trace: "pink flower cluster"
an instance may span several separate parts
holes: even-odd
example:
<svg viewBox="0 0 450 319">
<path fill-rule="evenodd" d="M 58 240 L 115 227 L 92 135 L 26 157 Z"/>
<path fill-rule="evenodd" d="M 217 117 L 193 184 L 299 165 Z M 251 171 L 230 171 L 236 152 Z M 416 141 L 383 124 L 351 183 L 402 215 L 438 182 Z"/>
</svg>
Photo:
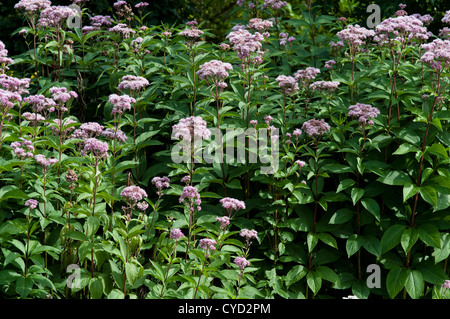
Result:
<svg viewBox="0 0 450 319">
<path fill-rule="evenodd" d="M 124 39 L 130 38 L 130 36 L 135 34 L 137 32 L 135 31 L 127 26 L 127 25 L 123 23 L 119 23 L 113 27 L 108 29 L 108 31 L 120 34 Z"/>
<path fill-rule="evenodd" d="M 335 60 L 328 60 L 327 62 L 326 60 L 324 67 L 328 69 L 331 69 L 333 66 L 334 65 L 336 64 Z"/>
<path fill-rule="evenodd" d="M 233 198 L 227 197 L 223 198 L 219 201 L 221 203 L 223 208 L 226 209 L 227 213 L 228 213 L 228 217 L 230 217 L 232 212 L 235 211 L 237 212 L 238 211 L 241 209 L 245 209 L 246 207 L 244 202 Z"/>
<path fill-rule="evenodd" d="M 230 223 L 230 218 L 228 216 L 224 216 L 222 217 L 216 217 L 216 221 L 218 221 L 220 223 L 221 227 L 222 230 L 226 228 Z"/>
<path fill-rule="evenodd" d="M 10 58 L 7 57 L 8 53 L 8 51 L 6 48 L 6 47 L 2 41 L 0 39 L 0 72 L 2 69 L 2 65 L 5 65 L 14 63 L 14 61 Z M 7 70 L 8 68 L 5 66 L 4 68 Z"/>
<path fill-rule="evenodd" d="M 148 196 L 145 190 L 138 186 L 132 185 L 133 186 L 128 186 L 124 188 L 121 192 L 121 197 L 125 199 L 128 202 L 134 205 L 135 204 Z"/>
<path fill-rule="evenodd" d="M 38 205 L 38 201 L 34 199 L 29 199 L 25 202 L 25 206 L 29 207 L 31 209 L 35 209 Z"/>
<path fill-rule="evenodd" d="M 213 84 L 222 89 L 226 88 L 227 84 L 223 80 L 229 76 L 227 70 L 232 70 L 232 66 L 230 63 L 226 63 L 218 60 L 212 60 L 205 63 L 200 66 L 197 74 L 201 80 L 211 81 Z"/>
<path fill-rule="evenodd" d="M 211 135 L 211 131 L 207 127 L 207 123 L 199 116 L 192 116 L 187 118 L 181 119 L 176 125 L 172 126 L 172 136 L 175 138 L 181 138 L 186 141 L 190 142 L 192 138 L 195 139 L 209 139 Z"/>
<path fill-rule="evenodd" d="M 26 11 L 27 14 L 35 14 L 51 6 L 51 1 L 47 0 L 20 0 L 19 2 L 14 5 L 14 8 L 18 10 L 22 10 Z"/>
<path fill-rule="evenodd" d="M 273 22 L 269 20 L 265 20 L 258 18 L 252 18 L 253 19 L 250 19 L 248 25 L 247 23 L 247 28 L 253 30 L 261 32 L 264 32 L 273 27 Z"/>
<path fill-rule="evenodd" d="M 295 41 L 295 37 L 291 36 L 286 32 L 282 32 L 281 34 L 280 32 L 280 37 L 279 41 L 280 45 L 286 45 L 288 43 Z"/>
<path fill-rule="evenodd" d="M 251 34 L 248 30 L 242 29 L 230 32 L 226 37 L 230 42 L 232 46 L 233 51 L 237 52 L 238 58 L 242 60 L 250 58 L 251 53 L 256 53 L 261 54 L 262 42 L 265 38 L 258 32 Z"/>
<path fill-rule="evenodd" d="M 298 92 L 299 88 L 297 80 L 294 77 L 290 76 L 280 75 L 275 79 L 278 83 L 280 88 L 282 88 L 283 92 L 288 95 Z"/>
<path fill-rule="evenodd" d="M 215 245 L 217 244 L 215 240 L 208 238 L 202 238 L 199 243 L 199 247 L 207 251 L 208 252 L 213 251 L 216 249 Z"/>
<path fill-rule="evenodd" d="M 388 43 L 390 39 L 390 35 L 392 34 L 394 40 L 402 44 L 415 39 L 422 40 L 427 40 L 432 34 L 428 32 L 427 28 L 423 26 L 424 23 L 416 16 L 397 16 L 399 17 L 390 18 L 383 20 L 380 24 L 375 27 L 376 35 L 373 40 L 382 44 Z"/>
<path fill-rule="evenodd" d="M 251 239 L 256 239 L 258 238 L 258 234 L 256 230 L 241 229 L 240 236 L 245 238 L 246 239 L 250 240 Z"/>
<path fill-rule="evenodd" d="M 353 105 L 349 107 L 349 111 L 348 116 L 358 117 L 360 123 L 372 125 L 375 123 L 371 120 L 377 117 L 378 114 L 380 114 L 380 111 L 376 108 L 368 104 L 357 103 L 356 105 Z"/>
<path fill-rule="evenodd" d="M 36 113 L 41 113 L 45 114 L 47 113 L 51 113 L 55 111 L 56 102 L 52 99 L 39 94 L 40 95 L 31 95 L 25 98 L 23 102 L 30 104 L 32 108 L 32 110 Z"/>
<path fill-rule="evenodd" d="M 49 91 L 52 95 L 52 99 L 57 103 L 60 105 L 62 110 L 67 111 L 67 109 L 62 106 L 65 103 L 70 99 L 73 98 L 77 98 L 78 96 L 76 92 L 72 91 L 68 91 L 67 88 L 63 87 L 53 87 L 49 89 Z"/>
<path fill-rule="evenodd" d="M 9 112 L 10 109 L 14 107 L 14 102 L 18 102 L 22 101 L 22 98 L 20 94 L 16 92 L 11 92 L 7 90 L 1 89 L 0 90 L 0 115 L 7 116 L 8 116 Z"/>
<path fill-rule="evenodd" d="M 20 94 L 27 94 L 29 93 L 28 88 L 30 83 L 30 79 L 25 78 L 21 79 L 9 76 L 5 74 L 0 74 L 0 86 L 1 86 L 5 89 L 12 92 L 16 92 Z"/>
<path fill-rule="evenodd" d="M 125 133 L 123 131 L 119 129 L 116 132 L 115 129 L 107 128 L 103 131 L 102 131 L 101 135 L 106 138 L 112 140 L 116 139 L 118 141 L 122 143 L 125 143 L 127 139 L 127 137 Z"/>
<path fill-rule="evenodd" d="M 149 81 L 145 78 L 144 77 L 129 75 L 127 75 L 122 77 L 121 81 L 118 86 L 118 90 L 123 90 L 138 91 L 149 85 Z"/>
<path fill-rule="evenodd" d="M 34 146 L 33 146 L 31 141 L 24 138 L 19 138 L 22 140 L 20 141 L 13 142 L 11 143 L 11 147 L 13 150 L 15 155 L 23 159 L 27 157 L 29 158 L 33 157 Z"/>
<path fill-rule="evenodd" d="M 447 11 L 446 11 L 444 16 L 441 21 L 445 23 L 450 24 L 450 10 L 449 10 Z"/>
<path fill-rule="evenodd" d="M 338 32 L 337 35 L 341 40 L 345 42 L 351 47 L 355 48 L 364 44 L 365 44 L 364 40 L 375 35 L 375 33 L 373 30 L 369 30 L 363 27 L 361 27 L 357 24 L 353 25 L 348 25 L 347 28 Z"/>
<path fill-rule="evenodd" d="M 330 127 L 323 119 L 319 120 L 313 119 L 311 119 L 302 124 L 302 128 L 305 132 L 305 133 L 311 137 L 317 137 L 322 136 L 325 132 L 330 131 Z"/>
<path fill-rule="evenodd" d="M 310 87 L 312 90 L 313 91 L 326 92 L 324 91 L 331 92 L 335 90 L 336 90 L 340 83 L 335 81 L 316 81 L 310 85 Z"/>
<path fill-rule="evenodd" d="M 236 257 L 234 261 L 235 264 L 242 270 L 244 270 L 248 265 L 249 267 L 250 263 L 246 258 L 242 257 Z"/>
<path fill-rule="evenodd" d="M 449 68 L 450 66 L 450 40 L 435 39 L 431 43 L 423 44 L 422 43 L 421 48 L 426 51 L 421 57 L 421 61 L 429 65 L 432 69 L 436 70 L 440 70 L 442 66 Z"/>
<path fill-rule="evenodd" d="M 162 195 L 161 190 L 165 188 L 169 188 L 170 186 L 170 179 L 166 176 L 162 176 L 164 177 L 154 177 L 151 182 L 158 189 L 157 193 L 158 197 Z"/>
<path fill-rule="evenodd" d="M 131 105 L 132 103 L 136 103 L 136 100 L 128 95 L 124 94 L 124 95 L 111 94 L 109 97 L 109 102 L 114 105 L 111 114 L 119 114 L 119 115 L 123 114 L 126 110 L 130 110 L 131 109 Z M 129 84 L 123 84 L 125 85 L 123 86 L 127 85 Z"/>
<path fill-rule="evenodd" d="M 72 124 L 77 123 L 75 120 L 68 118 L 64 120 L 63 119 L 62 124 L 60 119 L 54 119 L 53 121 L 56 125 L 51 125 L 52 133 L 56 136 L 60 136 L 60 134 L 63 138 L 63 139 L 69 135 L 75 128 L 75 126 L 69 126 Z"/>
<path fill-rule="evenodd" d="M 299 82 L 305 89 L 309 89 L 309 83 L 320 73 L 320 69 L 312 67 L 308 67 L 305 69 L 301 69 L 297 71 L 294 75 L 295 80 Z"/>
<path fill-rule="evenodd" d="M 26 120 L 34 123 L 35 122 L 41 121 L 45 120 L 45 117 L 37 113 L 24 112 L 22 115 Z"/>
<path fill-rule="evenodd" d="M 170 231 L 170 239 L 175 239 L 177 241 L 184 236 L 184 235 L 181 230 L 182 229 L 176 228 L 175 228 Z"/>
<path fill-rule="evenodd" d="M 44 170 L 47 170 L 48 167 L 58 162 L 58 159 L 54 158 L 47 159 L 44 155 L 40 154 L 38 154 L 34 156 L 35 160 L 39 163 Z"/>
<path fill-rule="evenodd" d="M 47 7 L 41 12 L 40 17 L 38 21 L 38 25 L 42 27 L 54 27 L 59 28 L 63 25 L 64 20 L 72 16 L 77 16 L 78 12 L 74 9 L 67 6 L 57 5 L 59 6 L 51 6 Z"/>
<path fill-rule="evenodd" d="M 179 203 L 181 203 L 187 198 L 189 201 L 191 212 L 194 210 L 194 201 L 197 206 L 197 211 L 201 210 L 200 204 L 201 206 L 201 201 L 199 192 L 198 192 L 197 188 L 196 188 L 192 186 L 185 186 L 179 199 Z"/>
<path fill-rule="evenodd" d="M 265 8 L 270 7 L 275 10 L 278 10 L 288 5 L 286 1 L 276 0 L 264 0 L 264 4 L 262 6 L 262 10 L 267 9 Z"/>
<path fill-rule="evenodd" d="M 89 138 L 85 141 L 83 149 L 81 151 L 81 156 L 85 156 L 89 153 L 90 153 L 99 159 L 103 159 L 109 157 L 108 152 L 109 148 L 107 143 L 99 140 L 95 138 Z"/>
</svg>

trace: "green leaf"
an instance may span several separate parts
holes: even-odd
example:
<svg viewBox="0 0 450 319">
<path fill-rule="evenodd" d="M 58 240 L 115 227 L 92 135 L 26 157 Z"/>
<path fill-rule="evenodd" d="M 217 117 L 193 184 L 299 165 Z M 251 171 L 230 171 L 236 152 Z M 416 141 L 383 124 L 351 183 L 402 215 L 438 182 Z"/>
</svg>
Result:
<svg viewBox="0 0 450 319">
<path fill-rule="evenodd" d="M 441 158 L 446 159 L 448 158 L 448 152 L 446 148 L 441 144 L 438 144 L 436 143 L 428 147 L 427 148 L 425 152 L 428 153 L 430 153 L 439 157 L 443 157 Z"/>
<path fill-rule="evenodd" d="M 103 295 L 103 281 L 99 278 L 94 277 L 89 280 L 89 291 L 92 299 L 101 299 Z"/>
<path fill-rule="evenodd" d="M 405 284 L 406 289 L 407 293 L 412 297 L 410 298 L 416 299 L 420 298 L 423 293 L 424 289 L 424 280 L 422 275 L 419 271 L 411 269 L 407 269 L 407 276 Z"/>
<path fill-rule="evenodd" d="M 419 236 L 418 230 L 415 228 L 409 227 L 402 233 L 401 238 L 401 245 L 405 253 L 409 253 L 408 252 L 414 245 L 417 241 Z"/>
<path fill-rule="evenodd" d="M 382 254 L 383 254 L 390 250 L 399 244 L 402 237 L 402 235 L 406 228 L 406 226 L 397 224 L 390 227 L 385 231 L 381 239 L 381 244 Z"/>
<path fill-rule="evenodd" d="M 363 198 L 362 200 L 361 198 L 361 203 L 365 209 L 367 209 L 379 222 L 380 218 L 380 208 L 378 204 L 374 199 L 370 198 Z"/>
<path fill-rule="evenodd" d="M 403 188 L 403 202 L 404 202 L 413 196 L 419 191 L 419 187 L 416 185 L 412 183 L 406 183 Z"/>
<path fill-rule="evenodd" d="M 402 267 L 395 267 L 390 270 L 387 276 L 386 281 L 386 287 L 389 295 L 391 299 L 395 298 L 396 295 L 402 290 L 405 285 L 408 275 L 407 270 Z"/>
<path fill-rule="evenodd" d="M 340 278 L 336 273 L 335 271 L 330 268 L 326 266 L 317 266 L 315 270 L 320 277 L 336 285 L 339 285 L 340 283 Z"/>
<path fill-rule="evenodd" d="M 20 276 L 16 281 L 16 290 L 20 297 L 24 299 L 28 296 L 32 289 L 34 284 L 31 278 L 29 277 L 25 277 L 27 278 Z"/>
<path fill-rule="evenodd" d="M 294 265 L 296 266 L 292 267 L 285 277 L 285 282 L 287 287 L 297 282 L 303 278 L 307 273 L 307 268 L 301 265 Z"/>
<path fill-rule="evenodd" d="M 342 208 L 335 212 L 330 219 L 329 223 L 332 224 L 341 224 L 345 223 L 350 220 L 351 220 L 354 214 L 354 212 L 349 209 L 345 208 Z"/>
<path fill-rule="evenodd" d="M 393 154 L 394 155 L 402 155 L 411 152 L 415 152 L 419 151 L 419 147 L 418 149 L 417 147 L 407 143 L 403 143 L 405 144 L 401 144 L 398 148 Z"/>
<path fill-rule="evenodd" d="M 134 284 L 139 277 L 139 268 L 135 263 L 131 262 L 127 262 L 125 265 L 125 271 L 127 279 L 130 283 L 131 285 L 135 285 Z"/>
<path fill-rule="evenodd" d="M 434 259 L 435 259 L 435 263 L 439 263 L 441 261 L 445 260 L 450 254 L 450 234 L 448 233 L 444 233 L 446 234 L 442 234 L 441 241 L 441 248 L 439 249 L 436 248 L 433 253 Z"/>
<path fill-rule="evenodd" d="M 338 193 L 343 190 L 344 190 L 352 186 L 356 183 L 353 179 L 345 179 L 341 181 L 337 188 L 336 193 Z"/>
<path fill-rule="evenodd" d="M 351 191 L 351 196 L 353 203 L 353 205 L 357 205 L 356 204 L 361 198 L 364 194 L 364 190 L 360 188 L 353 188 Z"/>
<path fill-rule="evenodd" d="M 436 191 L 434 187 L 430 185 L 424 185 L 426 186 L 422 186 L 419 188 L 419 192 L 422 198 L 428 203 L 433 206 L 437 206 L 437 195 Z"/>
<path fill-rule="evenodd" d="M 363 241 L 363 247 L 370 253 L 377 257 L 381 256 L 381 245 L 380 240 L 376 237 L 372 235 L 367 235 L 369 236 L 364 236 Z"/>
<path fill-rule="evenodd" d="M 361 247 L 363 243 L 363 239 L 362 237 L 357 235 L 358 234 L 353 234 L 347 239 L 346 244 L 346 249 L 348 258 L 349 258 L 358 251 Z"/>
<path fill-rule="evenodd" d="M 70 231 L 66 233 L 63 236 L 68 238 L 80 241 L 89 241 L 89 239 L 85 234 L 78 231 Z"/>
<path fill-rule="evenodd" d="M 318 238 L 323 242 L 328 245 L 337 249 L 337 243 L 334 237 L 331 235 L 327 233 L 321 233 L 317 234 Z"/>
<path fill-rule="evenodd" d="M 312 291 L 315 296 L 319 291 L 322 285 L 322 280 L 320 276 L 317 272 L 313 270 L 314 271 L 310 271 L 306 276 L 307 284 L 308 286 Z"/>
<path fill-rule="evenodd" d="M 384 184 L 402 186 L 408 183 L 412 183 L 411 178 L 405 172 L 401 171 L 390 171 L 385 175 L 379 178 L 378 177 L 378 181 Z"/>
<path fill-rule="evenodd" d="M 429 246 L 437 248 L 441 248 L 441 242 L 440 233 L 437 227 L 431 224 L 422 224 L 417 226 L 418 234 L 419 238 L 426 244 Z"/>
<path fill-rule="evenodd" d="M 307 238 L 308 252 L 311 252 L 314 248 L 316 245 L 318 241 L 318 236 L 315 234 L 311 232 L 310 231 L 307 235 Z"/>
</svg>

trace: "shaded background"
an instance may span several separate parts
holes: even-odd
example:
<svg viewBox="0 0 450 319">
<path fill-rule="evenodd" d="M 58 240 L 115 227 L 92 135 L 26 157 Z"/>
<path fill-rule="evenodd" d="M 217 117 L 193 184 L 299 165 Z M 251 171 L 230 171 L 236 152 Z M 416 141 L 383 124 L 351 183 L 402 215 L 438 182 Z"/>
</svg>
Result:
<svg viewBox="0 0 450 319">
<path fill-rule="evenodd" d="M 237 0 L 131 0 L 126 1 L 134 6 L 141 1 L 147 1 L 149 5 L 144 12 L 150 12 L 146 20 L 147 25 L 159 24 L 163 22 L 168 24 L 181 23 L 194 19 L 204 23 L 203 27 L 208 29 L 218 37 L 209 40 L 220 42 L 232 26 L 232 21 L 242 19 L 243 10 L 235 4 Z M 379 0 L 375 1 L 359 0 L 337 0 L 313 1 L 315 15 L 322 14 L 329 14 L 337 17 L 344 16 L 351 22 L 355 22 L 366 27 L 366 19 L 371 14 L 366 12 L 367 6 L 372 3 L 379 5 L 381 9 L 382 19 L 392 15 L 397 10 L 400 3 L 407 4 L 406 12 L 411 13 L 430 14 L 435 20 L 428 29 L 436 35 L 443 26 L 441 20 L 445 12 L 450 9 L 450 0 L 405 0 L 401 1 Z M 20 14 L 13 7 L 20 0 L 1 0 L 0 5 L 0 39 L 6 44 L 10 57 L 26 50 L 25 45 L 18 36 L 11 36 L 12 32 L 25 24 Z M 113 15 L 112 5 L 116 1 L 98 0 L 90 0 L 85 6 L 91 14 Z M 306 6 L 307 0 L 288 0 L 289 6 L 288 16 L 299 17 Z M 69 0 L 52 0 L 52 5 L 68 5 L 73 2 Z"/>
</svg>

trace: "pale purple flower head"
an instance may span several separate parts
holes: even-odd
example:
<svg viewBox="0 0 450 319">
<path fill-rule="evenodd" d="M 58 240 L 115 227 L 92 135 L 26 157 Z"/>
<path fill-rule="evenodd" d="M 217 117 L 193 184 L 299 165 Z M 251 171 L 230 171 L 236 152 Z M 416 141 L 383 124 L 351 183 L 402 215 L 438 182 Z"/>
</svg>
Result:
<svg viewBox="0 0 450 319">
<path fill-rule="evenodd" d="M 201 211 L 201 202 L 200 195 L 198 192 L 197 188 L 188 185 L 184 187 L 181 195 L 178 202 L 182 203 L 187 197 L 191 211 L 192 212 L 193 211 L 195 206 L 197 206 L 197 211 Z"/>
<path fill-rule="evenodd" d="M 208 238 L 202 238 L 199 243 L 199 247 L 207 251 L 207 255 L 210 251 L 214 251 L 216 248 L 216 244 L 217 244 L 215 240 Z"/>
<path fill-rule="evenodd" d="M 172 136 L 177 139 L 182 138 L 182 139 L 190 142 L 192 138 L 195 139 L 209 139 L 211 135 L 211 131 L 207 127 L 207 123 L 199 116 L 192 116 L 187 118 L 181 119 L 177 124 L 172 126 Z"/>
<path fill-rule="evenodd" d="M 216 220 L 220 223 L 221 227 L 221 229 L 225 229 L 230 223 L 230 218 L 228 216 L 225 216 L 221 217 L 217 217 Z"/>
<path fill-rule="evenodd" d="M 307 84 L 309 83 L 320 73 L 320 69 L 312 67 L 307 67 L 306 69 L 302 69 L 297 71 L 294 75 L 295 79 L 300 82 L 305 89 L 307 89 L 309 85 Z"/>
<path fill-rule="evenodd" d="M 357 117 L 359 121 L 365 125 L 366 124 L 372 125 L 375 123 L 371 120 L 376 117 L 380 112 L 378 109 L 367 104 L 358 103 L 355 105 L 353 105 L 349 107 L 349 111 L 348 116 L 350 116 Z"/>
<path fill-rule="evenodd" d="M 335 60 L 328 60 L 327 62 L 326 60 L 324 67 L 328 69 L 331 69 L 333 66 L 334 65 L 336 64 Z"/>
<path fill-rule="evenodd" d="M 150 4 L 147 2 L 141 2 L 137 4 L 134 6 L 138 9 L 142 9 L 141 10 Z"/>
<path fill-rule="evenodd" d="M 44 170 L 47 170 L 49 166 L 53 165 L 54 164 L 59 161 L 55 158 L 53 158 L 47 159 L 44 155 L 40 154 L 38 154 L 34 156 L 35 160 L 39 163 Z"/>
<path fill-rule="evenodd" d="M 443 288 L 450 289 L 450 280 L 445 280 L 444 285 L 443 283 Z"/>
<path fill-rule="evenodd" d="M 78 14 L 77 10 L 72 8 L 68 6 L 63 6 L 59 5 L 57 6 L 51 6 L 47 7 L 40 13 L 40 17 L 38 21 L 38 25 L 42 27 L 50 27 L 61 28 L 65 20 L 66 19 L 73 16 L 77 16 Z"/>
<path fill-rule="evenodd" d="M 441 21 L 445 23 L 450 24 L 450 10 L 449 10 L 447 11 L 446 11 L 444 16 Z"/>
<path fill-rule="evenodd" d="M 262 47 L 262 42 L 265 38 L 258 32 L 251 34 L 248 30 L 242 29 L 238 29 L 240 30 L 230 32 L 226 37 L 230 42 L 231 46 L 232 44 L 233 51 L 237 52 L 237 55 L 240 60 L 248 59 L 252 53 L 256 53 L 260 54 L 260 51 Z"/>
<path fill-rule="evenodd" d="M 294 162 L 301 168 L 303 168 L 306 164 L 304 161 L 298 160 Z"/>
<path fill-rule="evenodd" d="M 191 179 L 190 175 L 188 175 L 184 176 L 183 178 L 181 178 L 180 182 L 182 183 L 189 184 L 191 180 Z"/>
<path fill-rule="evenodd" d="M 112 19 L 109 15 L 103 16 L 105 15 L 98 15 L 90 17 L 91 25 L 94 27 L 100 28 L 103 26 L 111 26 L 112 24 Z"/>
<path fill-rule="evenodd" d="M 29 207 L 31 209 L 35 209 L 38 205 L 38 201 L 34 199 L 29 199 L 25 202 L 25 206 Z"/>
<path fill-rule="evenodd" d="M 302 128 L 305 133 L 311 137 L 317 137 L 322 136 L 325 132 L 330 131 L 330 127 L 323 119 L 319 120 L 313 119 L 311 119 L 304 123 L 303 124 Z"/>
<path fill-rule="evenodd" d="M 162 189 L 171 187 L 170 186 L 170 179 L 166 176 L 162 176 L 164 177 L 154 177 L 151 182 L 158 189 L 157 193 L 160 197 L 162 193 L 161 194 Z"/>
<path fill-rule="evenodd" d="M 0 74 L 0 86 L 1 86 L 5 89 L 12 92 L 16 92 L 22 95 L 23 94 L 27 94 L 29 93 L 28 89 L 31 79 L 25 78 L 20 79 L 15 77 L 9 76 L 5 74 Z"/>
<path fill-rule="evenodd" d="M 57 103 L 62 104 L 66 103 L 69 99 L 78 97 L 77 93 L 73 91 L 68 91 L 67 88 L 63 87 L 53 87 L 49 89 L 49 91 L 52 95 L 52 99 Z"/>
<path fill-rule="evenodd" d="M 113 27 L 108 29 L 108 31 L 116 33 L 121 35 L 121 36 L 126 39 L 131 37 L 130 36 L 135 34 L 137 32 L 135 31 L 127 26 L 127 25 L 123 23 L 119 23 Z"/>
<path fill-rule="evenodd" d="M 11 64 L 15 62 L 10 58 L 7 57 L 8 53 L 8 51 L 5 46 L 3 42 L 0 39 L 0 71 L 4 70 L 2 69 L 8 70 L 7 64 Z"/>
<path fill-rule="evenodd" d="M 231 213 L 234 211 L 238 211 L 241 209 L 245 209 L 246 207 L 244 202 L 236 199 L 234 198 L 226 197 L 224 198 L 223 198 L 219 201 L 222 205 L 223 208 L 227 210 L 228 216 L 231 216 Z"/>
<path fill-rule="evenodd" d="M 88 123 L 83 123 L 80 127 L 80 129 L 86 133 L 88 137 L 93 137 L 97 135 L 102 135 L 104 127 L 104 126 L 96 122 L 86 122 Z"/>
<path fill-rule="evenodd" d="M 256 230 L 242 229 L 240 233 L 240 236 L 245 238 L 247 240 L 256 239 L 258 238 L 258 234 Z"/>
<path fill-rule="evenodd" d="M 271 28 L 273 26 L 273 22 L 269 20 L 265 20 L 258 18 L 253 18 L 251 19 L 250 19 L 248 24 L 247 27 L 249 29 L 260 32 L 264 32 Z"/>
<path fill-rule="evenodd" d="M 123 114 L 126 110 L 131 110 L 132 104 L 132 103 L 136 103 L 136 100 L 128 95 L 124 94 L 124 95 L 111 94 L 109 97 L 109 102 L 114 105 L 111 114 L 119 114 L 119 115 Z"/>
<path fill-rule="evenodd" d="M 278 10 L 288 5 L 286 1 L 278 0 L 264 0 L 264 3 L 262 7 L 262 10 L 267 9 L 265 8 L 269 7 L 275 10 Z"/>
<path fill-rule="evenodd" d="M 37 112 L 42 113 L 53 112 L 55 109 L 56 103 L 53 99 L 49 98 L 47 98 L 43 95 L 31 95 L 25 98 L 24 97 L 24 102 L 30 104 L 32 108 L 32 109 L 36 114 Z"/>
<path fill-rule="evenodd" d="M 136 205 L 136 206 L 138 209 L 139 210 L 143 212 L 145 212 L 147 209 L 149 205 L 146 201 L 141 201 L 143 202 L 138 202 Z"/>
<path fill-rule="evenodd" d="M 289 95 L 298 92 L 299 88 L 297 80 L 294 77 L 290 76 L 280 75 L 275 79 L 278 83 L 280 88 L 282 89 L 285 94 Z"/>
<path fill-rule="evenodd" d="M 107 143 L 99 140 L 95 138 L 88 138 L 85 142 L 83 149 L 81 151 L 81 156 L 86 156 L 89 152 L 97 158 L 102 159 L 109 157 L 108 152 L 109 148 Z"/>
<path fill-rule="evenodd" d="M 11 143 L 11 147 L 13 150 L 15 155 L 22 159 L 29 158 L 33 157 L 33 153 L 35 149 L 31 141 L 24 138 L 19 138 L 22 140 L 20 141 L 13 142 Z"/>
<path fill-rule="evenodd" d="M 0 90 L 0 114 L 4 116 L 8 115 L 10 109 L 14 107 L 14 103 L 22 101 L 22 98 L 20 94 L 16 92 L 11 92 L 7 90 L 1 89 Z"/>
<path fill-rule="evenodd" d="M 230 63 L 226 63 L 218 60 L 212 60 L 205 63 L 200 66 L 197 74 L 201 80 L 205 80 L 210 81 L 216 85 L 225 78 L 229 76 L 227 70 L 232 70 L 232 66 Z"/>
<path fill-rule="evenodd" d="M 341 82 L 331 81 L 316 81 L 310 85 L 311 90 L 313 91 L 317 91 L 322 92 L 331 93 L 337 89 L 340 83 Z"/>
<path fill-rule="evenodd" d="M 439 70 L 443 67 L 450 68 L 450 40 L 435 39 L 431 43 L 423 44 L 422 43 L 421 48 L 426 52 L 421 56 L 421 61 L 429 65 L 433 70 Z"/>
<path fill-rule="evenodd" d="M 145 78 L 144 77 L 129 75 L 125 75 L 127 76 L 123 76 L 121 81 L 118 86 L 118 90 L 122 90 L 139 91 L 149 85 L 149 81 Z"/>
<path fill-rule="evenodd" d="M 248 265 L 249 267 L 250 263 L 246 258 L 242 257 L 236 257 L 234 261 L 235 264 L 242 270 L 244 270 Z"/>
<path fill-rule="evenodd" d="M 175 228 L 170 231 L 170 239 L 175 239 L 177 241 L 183 237 L 184 235 L 180 228 Z"/>
<path fill-rule="evenodd" d="M 112 140 L 116 139 L 116 141 L 118 141 L 122 143 L 125 143 L 127 139 L 127 137 L 125 133 L 121 130 L 119 129 L 116 131 L 115 129 L 107 128 L 100 134 L 108 139 Z"/>
<path fill-rule="evenodd" d="M 121 193 L 121 197 L 126 201 L 132 204 L 135 204 L 140 201 L 147 197 L 147 194 L 145 190 L 138 186 L 132 185 L 133 186 L 128 186 L 123 189 Z"/>
<path fill-rule="evenodd" d="M 26 120 L 32 122 L 36 122 L 45 120 L 45 117 L 37 113 L 24 112 L 22 115 Z"/>
<path fill-rule="evenodd" d="M 43 10 L 51 6 L 51 1 L 47 0 L 20 0 L 19 2 L 14 5 L 14 8 L 18 10 L 24 10 L 26 14 L 31 15 L 36 15 L 38 12 Z"/>
<path fill-rule="evenodd" d="M 336 34 L 341 40 L 345 42 L 351 47 L 356 48 L 364 44 L 366 39 L 375 35 L 375 31 L 367 29 L 363 27 L 361 27 L 357 24 L 353 25 L 348 25 L 346 29 L 340 31 Z"/>
</svg>

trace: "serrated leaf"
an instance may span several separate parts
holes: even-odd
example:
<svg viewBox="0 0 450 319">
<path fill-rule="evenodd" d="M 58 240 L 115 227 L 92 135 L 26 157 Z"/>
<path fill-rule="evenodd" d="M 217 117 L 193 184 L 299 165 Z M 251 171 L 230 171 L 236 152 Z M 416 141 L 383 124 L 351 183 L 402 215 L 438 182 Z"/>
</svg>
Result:
<svg viewBox="0 0 450 319">
<path fill-rule="evenodd" d="M 422 296 L 424 289 L 424 280 L 422 275 L 419 271 L 412 269 L 408 269 L 407 272 L 407 276 L 405 284 L 406 292 L 410 295 L 412 299 L 418 299 Z"/>
<path fill-rule="evenodd" d="M 417 225 L 418 234 L 419 238 L 426 244 L 433 247 L 437 248 L 441 248 L 441 242 L 440 233 L 437 227 L 431 224 L 422 224 L 418 226 Z"/>
<path fill-rule="evenodd" d="M 419 236 L 417 229 L 412 227 L 409 227 L 402 233 L 401 238 L 401 245 L 405 253 L 409 253 L 408 252 L 413 246 L 417 241 Z"/>
</svg>

